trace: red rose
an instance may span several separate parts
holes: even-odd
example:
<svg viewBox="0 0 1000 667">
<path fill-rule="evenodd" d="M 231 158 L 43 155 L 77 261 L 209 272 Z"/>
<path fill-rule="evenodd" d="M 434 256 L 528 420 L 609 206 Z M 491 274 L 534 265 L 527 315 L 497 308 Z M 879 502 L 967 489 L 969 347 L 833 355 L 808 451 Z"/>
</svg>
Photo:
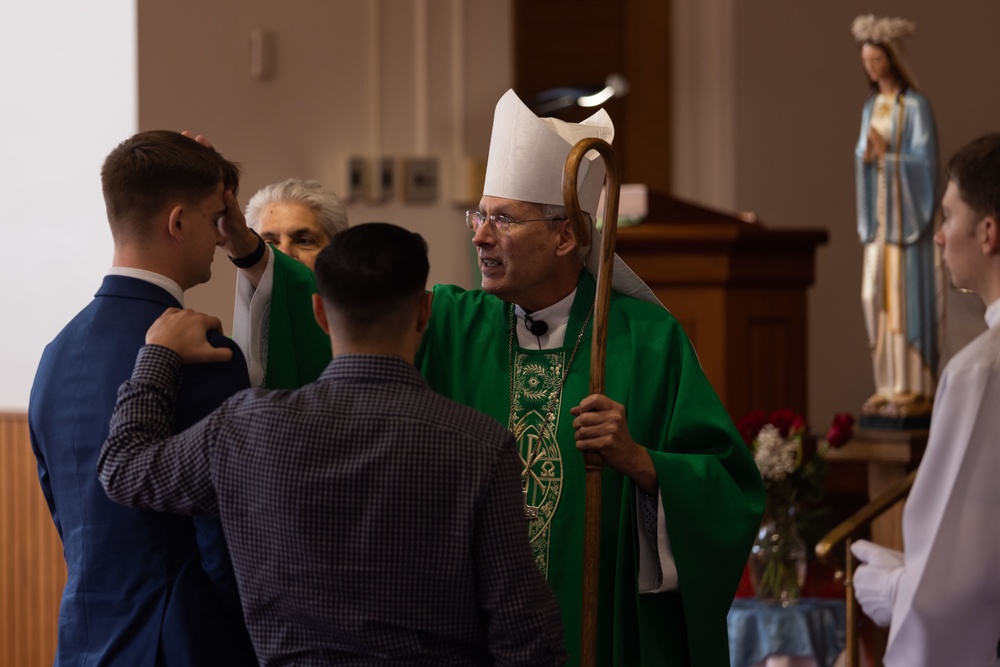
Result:
<svg viewBox="0 0 1000 667">
<path fill-rule="evenodd" d="M 826 439 L 831 447 L 838 448 L 850 440 L 853 435 L 854 418 L 849 413 L 837 413 L 834 418 L 831 426 L 827 433 Z"/>
<path fill-rule="evenodd" d="M 767 421 L 776 427 L 783 438 L 787 438 L 794 425 L 798 422 L 804 426 L 804 420 L 792 410 L 787 408 L 776 410 L 771 413 Z"/>
<path fill-rule="evenodd" d="M 795 415 L 789 428 L 789 434 L 793 437 L 801 435 L 805 432 L 806 426 L 804 418 L 799 415 Z"/>
<path fill-rule="evenodd" d="M 762 410 L 754 410 L 743 416 L 736 424 L 737 429 L 747 445 L 750 446 L 757 435 L 766 422 L 767 414 Z"/>
</svg>

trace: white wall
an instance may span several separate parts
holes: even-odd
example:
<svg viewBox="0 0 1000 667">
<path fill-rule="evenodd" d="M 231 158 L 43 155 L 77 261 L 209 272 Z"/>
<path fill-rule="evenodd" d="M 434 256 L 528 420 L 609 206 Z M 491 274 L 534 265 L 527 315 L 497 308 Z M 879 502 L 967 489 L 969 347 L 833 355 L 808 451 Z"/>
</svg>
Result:
<svg viewBox="0 0 1000 667">
<path fill-rule="evenodd" d="M 69 0 L 32 0 L 32 2 L 0 2 L 0 81 L 4 87 L 0 104 L 0 199 L 2 203 L 0 267 L 0 410 L 24 410 L 27 406 L 29 390 L 43 347 L 94 294 L 111 260 L 111 239 L 105 215 L 98 171 L 105 156 L 118 142 L 135 132 L 136 123 L 136 63 L 135 0 L 104 0 L 92 4 Z"/>
</svg>

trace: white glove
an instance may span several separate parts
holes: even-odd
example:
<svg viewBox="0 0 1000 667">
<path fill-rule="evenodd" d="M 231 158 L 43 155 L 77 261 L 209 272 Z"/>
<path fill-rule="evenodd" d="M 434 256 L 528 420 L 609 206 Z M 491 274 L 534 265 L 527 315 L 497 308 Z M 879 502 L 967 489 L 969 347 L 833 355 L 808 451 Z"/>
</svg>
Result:
<svg viewBox="0 0 1000 667">
<path fill-rule="evenodd" d="M 852 544 L 851 550 L 855 557 L 865 563 L 854 570 L 853 581 L 855 596 L 865 613 L 879 626 L 885 627 L 890 624 L 894 599 L 899 579 L 902 574 L 905 561 L 903 553 L 898 551 L 879 546 L 866 540 L 860 540 Z"/>
</svg>

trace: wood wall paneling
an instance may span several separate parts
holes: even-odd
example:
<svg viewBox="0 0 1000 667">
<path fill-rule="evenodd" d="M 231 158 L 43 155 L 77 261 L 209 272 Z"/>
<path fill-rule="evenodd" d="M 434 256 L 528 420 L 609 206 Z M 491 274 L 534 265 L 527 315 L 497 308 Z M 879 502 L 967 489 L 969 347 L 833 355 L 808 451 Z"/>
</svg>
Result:
<svg viewBox="0 0 1000 667">
<path fill-rule="evenodd" d="M 728 394 L 728 375 L 726 371 L 726 359 L 722 352 L 725 348 L 726 332 L 724 321 L 726 317 L 724 289 L 708 286 L 685 288 L 672 287 L 662 283 L 648 282 L 651 288 L 658 299 L 668 308 L 684 329 L 697 353 L 703 369 L 716 392 L 721 398 Z M 637 271 L 637 275 L 648 281 L 647 275 Z M 633 263 L 631 258 L 625 261 L 632 267 Z"/>
<path fill-rule="evenodd" d="M 14 667 L 51 665 L 55 656 L 59 605 L 66 578 L 66 571 L 61 544 L 39 486 L 35 460 L 30 447 L 26 415 L 0 413 L 0 667 Z"/>
<path fill-rule="evenodd" d="M 807 327 L 807 290 L 814 280 L 815 247 L 827 241 L 825 230 L 774 230 L 651 192 L 649 219 L 643 224 L 619 229 L 617 252 L 682 324 L 692 341 L 707 376 L 734 421 L 752 409 L 790 408 L 806 416 L 808 406 Z"/>
<path fill-rule="evenodd" d="M 660 0 L 624 0 L 624 74 L 630 85 L 630 92 L 625 98 L 625 121 L 623 134 L 617 144 L 623 152 L 623 183 L 646 183 L 651 190 L 666 192 L 672 191 L 671 140 L 670 136 L 673 116 L 672 101 L 670 18 L 671 3 Z"/>
<path fill-rule="evenodd" d="M 625 77 L 630 87 L 629 94 L 604 105 L 615 125 L 614 145 L 622 168 L 622 183 L 644 183 L 663 192 L 670 190 L 670 40 L 669 3 L 657 0 L 514 0 L 514 89 L 526 102 L 536 94 L 552 88 L 602 84 L 609 73 L 618 73 Z M 596 110 L 575 108 L 555 114 L 562 120 L 577 122 L 591 115 Z"/>
<path fill-rule="evenodd" d="M 804 416 L 808 414 L 807 333 L 807 302 L 805 289 L 771 286 L 765 290 L 757 286 L 734 287 L 727 296 L 726 308 L 732 332 L 743 332 L 727 340 L 727 377 L 731 388 L 728 406 L 735 419 L 753 409 L 773 410 L 780 408 L 789 408 Z"/>
<path fill-rule="evenodd" d="M 743 386 L 743 400 L 749 405 L 751 400 L 758 401 L 761 405 L 789 407 L 792 401 L 800 402 L 789 395 L 788 377 L 789 359 L 786 353 L 790 340 L 788 323 L 785 318 L 757 317 L 749 320 L 747 324 L 745 345 L 747 378 Z M 802 414 L 804 410 L 793 406 L 796 412 Z"/>
</svg>

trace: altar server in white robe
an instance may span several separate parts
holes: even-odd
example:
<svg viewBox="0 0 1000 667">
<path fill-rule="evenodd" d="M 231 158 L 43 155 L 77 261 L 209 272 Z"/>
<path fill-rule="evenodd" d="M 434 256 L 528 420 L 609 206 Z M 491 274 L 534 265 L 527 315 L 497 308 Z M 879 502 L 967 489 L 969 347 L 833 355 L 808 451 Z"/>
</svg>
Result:
<svg viewBox="0 0 1000 667">
<path fill-rule="evenodd" d="M 934 665 L 997 665 L 997 649 L 1000 638 L 1000 484 L 995 480 L 1000 468 L 1000 134 L 992 134 L 973 141 L 958 151 L 948 164 L 948 184 L 942 202 L 944 221 L 934 237 L 956 287 L 975 293 L 987 306 L 985 317 L 989 328 L 952 358 L 939 379 L 927 448 L 903 513 L 903 553 L 860 540 L 852 551 L 863 563 L 854 574 L 855 593 L 864 611 L 879 625 L 890 627 L 884 663 L 887 667 Z"/>
</svg>

